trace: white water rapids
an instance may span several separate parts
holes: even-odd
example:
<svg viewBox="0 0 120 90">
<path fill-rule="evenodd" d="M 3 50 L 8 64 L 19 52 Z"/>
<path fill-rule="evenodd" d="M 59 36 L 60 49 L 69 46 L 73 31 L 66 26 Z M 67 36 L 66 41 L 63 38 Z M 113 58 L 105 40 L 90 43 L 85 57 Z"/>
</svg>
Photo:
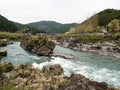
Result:
<svg viewBox="0 0 120 90">
<path fill-rule="evenodd" d="M 75 56 L 75 59 L 73 60 L 68 60 L 58 57 L 52 57 L 50 61 L 48 59 L 50 58 L 46 57 L 41 57 L 34 54 L 30 53 L 26 51 L 20 47 L 20 43 L 18 42 L 13 43 L 15 44 L 8 45 L 5 47 L 0 47 L 0 49 L 2 49 L 7 50 L 8 54 L 7 57 L 2 58 L 1 63 L 6 61 L 11 62 L 15 65 L 24 64 L 31 64 L 35 67 L 41 69 L 44 65 L 48 65 L 59 64 L 63 67 L 65 75 L 70 76 L 71 73 L 76 73 L 81 74 L 92 80 L 94 80 L 100 82 L 105 82 L 110 85 L 116 87 L 120 87 L 120 59 L 117 59 L 112 57 L 102 56 L 95 54 L 88 53 L 76 51 L 69 49 L 58 46 L 57 45 L 54 51 L 60 53 L 62 53 L 71 54 Z"/>
</svg>

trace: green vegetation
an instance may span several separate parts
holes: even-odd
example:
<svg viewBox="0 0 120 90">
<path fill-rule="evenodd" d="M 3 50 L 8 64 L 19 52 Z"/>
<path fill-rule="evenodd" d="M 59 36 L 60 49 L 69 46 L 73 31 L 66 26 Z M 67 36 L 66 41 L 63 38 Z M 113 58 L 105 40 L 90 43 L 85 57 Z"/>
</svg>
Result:
<svg viewBox="0 0 120 90">
<path fill-rule="evenodd" d="M 71 37 L 76 38 L 76 41 L 79 43 L 86 43 L 86 44 L 99 42 L 112 41 L 112 40 L 116 42 L 117 44 L 120 43 L 119 40 L 120 42 L 120 33 L 108 33 L 104 34 L 100 33 L 84 33 L 82 34 L 64 34 L 58 35 L 57 40 L 58 40 Z"/>
<path fill-rule="evenodd" d="M 3 72 L 3 68 L 0 63 L 0 74 L 1 76 Z"/>
<path fill-rule="evenodd" d="M 118 46 L 120 46 L 120 42 L 117 42 Z"/>
<path fill-rule="evenodd" d="M 104 26 L 108 24 L 108 23 L 114 19 L 120 19 L 120 10 L 111 9 L 107 9 L 103 11 L 102 10 L 99 14 L 98 12 L 98 22 L 99 26 Z"/>
<path fill-rule="evenodd" d="M 96 15 L 94 16 L 93 16 L 87 20 L 80 24 L 76 25 L 75 31 L 73 32 L 78 33 L 85 33 L 96 32 L 96 31 L 98 27 L 97 28 L 98 24 L 98 16 Z"/>
<path fill-rule="evenodd" d="M 41 29 L 39 29 L 29 26 L 18 23 L 15 22 L 15 24 L 18 30 L 17 32 L 22 33 L 29 33 L 33 34 L 42 33 L 47 33 Z"/>
<path fill-rule="evenodd" d="M 0 39 L 4 39 L 17 40 L 21 38 L 22 34 L 16 33 L 4 32 L 0 32 Z"/>
<path fill-rule="evenodd" d="M 68 32 L 71 28 L 75 27 L 75 23 L 71 23 L 73 24 L 64 24 L 59 28 L 51 31 L 54 33 L 63 33 Z"/>
<path fill-rule="evenodd" d="M 16 33 L 14 32 L 25 33 L 29 33 L 33 34 L 42 33 L 46 33 L 41 29 L 39 29 L 25 25 L 18 23 L 10 21 L 4 17 L 0 15 L 0 31 L 2 32 L 6 32 L 4 31 L 8 32 L 12 32 Z"/>
<path fill-rule="evenodd" d="M 75 29 L 69 32 L 72 33 L 87 33 L 102 32 L 108 32 L 106 31 L 111 32 L 113 32 L 117 30 L 119 32 L 120 32 L 119 28 L 120 30 L 120 10 L 111 9 L 107 9 L 103 11 L 101 11 L 101 12 L 94 15 L 86 20 L 80 24 L 76 25 Z"/>
<path fill-rule="evenodd" d="M 120 20 L 116 19 L 112 20 L 108 25 L 110 33 L 111 32 L 120 32 Z"/>
<path fill-rule="evenodd" d="M 38 29 L 41 29 L 49 34 L 63 33 L 64 33 L 70 30 L 70 28 L 75 26 L 75 23 L 69 24 L 62 24 L 57 22 L 51 21 L 39 21 L 41 22 L 37 22 L 26 24 L 29 26 L 31 26 Z"/>
<path fill-rule="evenodd" d="M 17 31 L 17 28 L 14 23 L 10 21 L 4 17 L 0 15 L 0 31 L 4 31 L 15 32 Z"/>
<path fill-rule="evenodd" d="M 1 87 L 0 85 L 0 89 L 3 90 L 17 90 L 19 89 L 15 89 L 15 87 L 11 85 L 7 85 L 6 87 Z"/>
</svg>

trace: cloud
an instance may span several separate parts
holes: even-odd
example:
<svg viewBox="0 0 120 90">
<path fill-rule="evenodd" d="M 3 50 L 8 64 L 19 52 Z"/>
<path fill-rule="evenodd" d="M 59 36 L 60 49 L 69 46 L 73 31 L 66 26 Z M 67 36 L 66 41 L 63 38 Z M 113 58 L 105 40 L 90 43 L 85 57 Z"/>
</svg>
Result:
<svg viewBox="0 0 120 90">
<path fill-rule="evenodd" d="M 60 22 L 66 23 L 75 22 L 82 22 L 84 20 L 88 17 L 89 17 L 96 12 L 98 12 L 105 9 L 110 8 L 120 9 L 120 4 L 119 6 L 120 0 L 0 0 L 0 14 L 1 14 L 11 20 L 16 21 L 22 23 L 27 23 L 35 21 L 46 20 L 54 20 Z"/>
</svg>

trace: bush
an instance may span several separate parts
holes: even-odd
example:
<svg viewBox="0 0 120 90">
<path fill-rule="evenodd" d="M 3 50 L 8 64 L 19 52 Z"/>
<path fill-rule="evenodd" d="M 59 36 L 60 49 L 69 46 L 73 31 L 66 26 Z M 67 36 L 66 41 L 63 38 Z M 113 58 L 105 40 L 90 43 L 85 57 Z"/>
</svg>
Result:
<svg viewBox="0 0 120 90">
<path fill-rule="evenodd" d="M 22 34 L 16 33 L 4 32 L 0 32 L 0 39 L 4 39 L 17 40 L 21 38 Z"/>
<path fill-rule="evenodd" d="M 1 76 L 3 72 L 3 68 L 0 63 L 0 74 Z"/>
</svg>

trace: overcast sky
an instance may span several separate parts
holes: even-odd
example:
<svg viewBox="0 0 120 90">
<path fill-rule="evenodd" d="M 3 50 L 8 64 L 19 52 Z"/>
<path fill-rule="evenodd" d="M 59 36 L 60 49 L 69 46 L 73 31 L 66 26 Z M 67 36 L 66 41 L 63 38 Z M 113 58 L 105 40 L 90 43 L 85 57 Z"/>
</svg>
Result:
<svg viewBox="0 0 120 90">
<path fill-rule="evenodd" d="M 45 20 L 50 20 L 59 22 L 64 23 L 81 22 L 92 15 L 102 10 L 109 8 L 120 9 L 120 0 L 0 0 L 0 14 L 4 16 L 10 20 L 25 24 L 26 23 L 38 21 Z"/>
</svg>

